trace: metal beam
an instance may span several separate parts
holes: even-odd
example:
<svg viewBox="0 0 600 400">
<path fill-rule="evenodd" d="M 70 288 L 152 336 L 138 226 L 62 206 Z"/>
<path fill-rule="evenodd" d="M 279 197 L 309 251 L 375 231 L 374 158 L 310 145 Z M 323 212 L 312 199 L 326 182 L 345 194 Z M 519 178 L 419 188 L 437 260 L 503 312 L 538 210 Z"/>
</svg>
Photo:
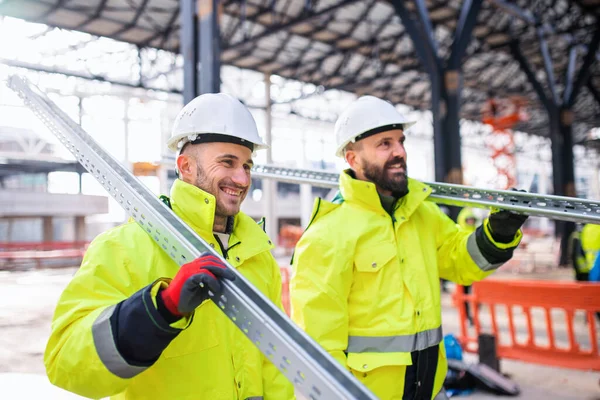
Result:
<svg viewBox="0 0 600 400">
<path fill-rule="evenodd" d="M 543 30 L 541 26 L 536 28 L 536 30 L 539 40 L 540 44 L 540 48 L 543 58 L 544 64 L 544 68 L 546 73 L 547 83 L 550 90 L 552 100 L 554 104 L 559 104 L 559 100 L 556 88 L 556 81 L 554 76 L 553 65 L 546 39 L 545 39 Z"/>
<path fill-rule="evenodd" d="M 166 28 L 153 34 L 152 36 L 140 44 L 140 47 L 144 47 L 149 46 L 152 41 L 160 37 L 162 37 L 161 41 L 157 47 L 162 49 L 168 38 L 168 37 L 175 27 L 175 23 L 180 14 L 180 8 L 179 6 L 174 9 L 166 25 Z"/>
<path fill-rule="evenodd" d="M 198 0 L 198 20 L 199 42 L 200 46 L 199 50 L 201 69 L 200 73 L 199 94 L 210 93 L 216 93 L 220 92 L 220 68 L 221 64 L 220 59 L 221 52 L 220 47 L 219 12 L 219 0 Z"/>
<path fill-rule="evenodd" d="M 181 18 L 180 51 L 184 58 L 183 73 L 183 102 L 186 104 L 199 95 L 199 76 L 198 71 L 199 53 L 198 26 L 196 12 L 196 0 L 181 0 L 180 6 L 181 12 Z"/>
<path fill-rule="evenodd" d="M 280 25 L 267 27 L 263 32 L 247 39 L 227 46 L 222 50 L 236 50 L 252 44 L 263 38 L 281 31 L 287 31 L 296 26 L 316 18 L 333 12 L 340 8 L 359 1 L 360 0 L 343 0 L 335 4 L 314 13 L 307 13 L 286 23 Z"/>
<path fill-rule="evenodd" d="M 133 83 L 118 81 L 108 79 L 102 76 L 94 75 L 87 75 L 73 71 L 63 70 L 58 68 L 48 67 L 36 64 L 28 63 L 20 61 L 5 59 L 0 58 L 0 64 L 4 64 L 13 67 L 26 69 L 34 71 L 48 73 L 64 75 L 92 81 L 104 82 L 119 86 L 138 89 L 151 90 L 161 92 L 176 94 L 181 94 L 182 92 L 174 89 L 170 90 L 161 89 Z"/>
<path fill-rule="evenodd" d="M 364 21 L 363 17 L 361 17 L 356 19 L 352 24 L 345 34 L 345 37 L 352 38 L 355 31 L 360 24 L 360 23 Z M 346 53 L 331 75 L 337 76 L 346 63 L 348 62 L 352 55 L 350 53 Z M 374 40 L 393 18 L 394 14 L 390 13 L 386 21 L 382 23 L 372 35 L 370 35 L 370 39 Z M 324 57 L 315 70 L 320 70 L 326 61 L 328 59 Z M 364 16 L 368 16 L 373 7 L 374 3 L 375 2 L 371 2 L 368 8 L 367 12 Z"/>
<path fill-rule="evenodd" d="M 472 32 L 477 21 L 477 17 L 481 8 L 482 2 L 484 0 L 466 0 L 463 4 L 457 27 L 455 33 L 448 65 L 450 69 L 460 69 L 462 58 L 470 41 L 472 38 Z"/>
<path fill-rule="evenodd" d="M 438 48 L 437 43 L 435 39 L 434 31 L 425 2 L 425 0 L 414 0 L 420 20 L 419 21 L 421 28 L 420 30 L 422 38 L 430 47 L 434 55 L 438 55 Z"/>
<path fill-rule="evenodd" d="M 426 71 L 432 76 L 439 73 L 440 62 L 437 58 L 437 54 L 433 52 L 433 47 L 431 46 L 432 37 L 430 37 L 431 40 L 427 40 L 428 35 L 420 29 L 417 26 L 410 13 L 406 8 L 403 0 L 393 0 L 392 3 L 396 12 L 400 17 L 406 32 L 408 33 L 412 40 L 415 51 L 421 60 Z"/>
<path fill-rule="evenodd" d="M 576 80 L 574 84 L 572 92 L 571 92 L 566 105 L 570 107 L 574 104 L 576 97 L 584 83 L 590 79 L 590 68 L 595 58 L 598 49 L 600 44 L 600 28 L 596 29 L 596 30 L 588 48 L 588 51 L 585 57 L 582 65 L 580 69 Z"/>
<path fill-rule="evenodd" d="M 593 85 L 591 81 L 591 79 L 589 79 L 586 86 L 596 101 L 598 106 L 600 106 L 600 93 Z"/>
<path fill-rule="evenodd" d="M 549 113 L 554 112 L 555 104 L 550 102 L 548 98 L 545 93 L 543 88 L 537 79 L 527 60 L 526 60 L 521 51 L 518 42 L 514 40 L 510 42 L 510 49 L 513 56 L 516 59 L 525 75 L 527 76 L 528 80 L 533 87 L 543 105 Z"/>
<path fill-rule="evenodd" d="M 436 181 L 444 181 L 447 177 L 448 170 L 447 166 L 446 147 L 447 142 L 443 132 L 443 120 L 445 116 L 446 105 L 442 97 L 443 85 L 442 78 L 443 68 L 437 53 L 437 46 L 434 39 L 433 30 L 426 7 L 423 0 L 415 0 L 420 20 L 418 25 L 413 19 L 410 12 L 406 8 L 403 0 L 394 0 L 392 3 L 397 13 L 400 17 L 406 30 L 411 38 L 416 52 L 418 54 L 425 69 L 429 75 L 431 84 L 431 110 L 433 117 L 434 145 L 435 177 Z"/>
<path fill-rule="evenodd" d="M 99 17 L 103 10 L 108 0 L 101 0 L 96 8 L 95 12 L 84 21 L 79 24 L 73 28 L 71 29 L 76 30 L 80 30 L 86 25 Z"/>
<path fill-rule="evenodd" d="M 501 0 L 487 0 L 492 4 L 497 7 L 503 10 L 509 14 L 514 16 L 530 24 L 535 24 L 536 21 L 532 14 L 528 10 L 524 10 L 514 4 Z"/>
<path fill-rule="evenodd" d="M 121 28 L 111 34 L 112 36 L 116 36 L 121 34 L 133 28 L 137 25 L 137 23 L 142 14 L 145 10 L 149 0 L 143 0 L 142 3 L 135 8 L 131 8 L 135 11 L 134 17 L 131 21 Z"/>
<path fill-rule="evenodd" d="M 273 21 L 277 21 L 276 17 L 280 19 L 281 14 L 275 11 L 274 6 L 275 0 L 273 0 L 271 6 L 263 7 L 256 4 L 252 4 L 252 6 L 258 8 L 258 12 L 250 16 L 252 18 L 252 22 L 256 23 L 260 17 L 266 14 L 271 13 L 273 14 Z M 228 15 L 237 17 L 237 21 L 235 24 L 231 24 L 231 27 L 226 34 L 223 35 L 223 41 L 222 43 L 223 47 L 230 42 L 237 32 L 244 21 L 241 17 L 239 13 L 237 14 L 229 13 Z M 248 0 L 236 0 L 226 5 L 224 3 L 224 7 L 228 7 L 232 4 L 237 4 L 238 7 L 242 7 L 243 10 L 246 5 Z M 242 11 L 241 15 L 243 16 L 245 11 Z M 241 5 L 239 4 L 241 1 Z"/>
<path fill-rule="evenodd" d="M 577 46 L 571 46 L 569 50 L 569 58 L 567 66 L 567 69 L 565 73 L 565 88 L 563 92 L 563 104 L 568 104 L 573 88 L 573 84 L 577 55 Z"/>
</svg>

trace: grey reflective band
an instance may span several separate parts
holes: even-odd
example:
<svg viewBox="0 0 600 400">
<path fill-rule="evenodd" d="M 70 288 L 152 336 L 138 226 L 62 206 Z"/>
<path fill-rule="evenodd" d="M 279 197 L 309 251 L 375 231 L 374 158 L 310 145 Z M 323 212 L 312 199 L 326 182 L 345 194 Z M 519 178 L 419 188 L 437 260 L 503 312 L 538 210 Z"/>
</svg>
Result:
<svg viewBox="0 0 600 400">
<path fill-rule="evenodd" d="M 475 232 L 472 232 L 468 238 L 467 243 L 467 250 L 469 254 L 472 259 L 480 269 L 484 271 L 488 271 L 496 269 L 504 263 L 491 264 L 483 255 L 477 244 L 476 239 Z"/>
<path fill-rule="evenodd" d="M 378 353 L 401 352 L 409 352 L 422 350 L 436 345 L 440 343 L 443 337 L 441 325 L 440 327 L 424 331 L 409 335 L 383 336 L 371 337 L 373 336 L 349 336 L 347 353 Z"/>
<path fill-rule="evenodd" d="M 107 308 L 101 313 L 93 324 L 92 329 L 92 333 L 95 347 L 99 357 L 103 364 L 110 372 L 119 377 L 125 379 L 131 378 L 137 375 L 147 369 L 147 367 L 133 366 L 127 363 L 119 353 L 114 342 L 110 320 L 116 306 L 116 304 Z"/>
<path fill-rule="evenodd" d="M 252 396 L 254 397 L 249 397 L 244 400 L 262 400 L 265 398 L 262 396 Z"/>
<path fill-rule="evenodd" d="M 442 387 L 442 390 L 435 396 L 433 400 L 449 400 L 449 399 L 444 389 Z"/>
</svg>

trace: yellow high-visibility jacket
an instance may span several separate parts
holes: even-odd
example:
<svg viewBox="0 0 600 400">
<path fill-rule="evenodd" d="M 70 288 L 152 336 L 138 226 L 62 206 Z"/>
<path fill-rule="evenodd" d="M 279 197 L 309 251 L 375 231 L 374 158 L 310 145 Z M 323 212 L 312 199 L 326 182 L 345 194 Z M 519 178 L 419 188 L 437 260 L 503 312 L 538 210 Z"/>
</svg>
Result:
<svg viewBox="0 0 600 400">
<path fill-rule="evenodd" d="M 473 232 L 476 230 L 477 226 L 477 221 L 474 225 L 470 225 L 466 223 L 467 219 L 471 218 L 475 219 L 476 222 L 477 220 L 477 219 L 472 209 L 467 207 L 464 207 L 459 213 L 457 217 L 457 223 L 460 227 L 466 231 Z"/>
<path fill-rule="evenodd" d="M 594 224 L 586 224 L 583 228 L 580 235 L 581 242 L 581 246 L 585 256 L 584 272 L 588 272 L 592 269 L 595 260 L 600 251 L 600 225 Z"/>
<path fill-rule="evenodd" d="M 447 369 L 442 339 L 440 289 L 439 277 L 465 285 L 484 278 L 509 258 L 522 236 L 520 231 L 511 243 L 499 244 L 492 241 L 486 219 L 479 235 L 463 231 L 432 202 L 426 201 L 432 189 L 416 180 L 409 180 L 409 193 L 397 202 L 393 217 L 384 210 L 374 184 L 352 178 L 346 170 L 340 177 L 340 190 L 343 202 L 336 204 L 317 199 L 311 223 L 298 243 L 294 255 L 290 291 L 293 320 L 381 399 L 402 399 L 406 369 L 412 364 L 411 353 L 439 345 L 432 397 L 440 393 Z"/>
<path fill-rule="evenodd" d="M 136 222 L 129 222 L 99 235 L 91 244 L 79 269 L 59 300 L 52 324 L 52 331 L 45 353 L 44 360 L 50 381 L 56 385 L 83 396 L 94 398 L 110 397 L 114 399 L 293 399 L 293 387 L 212 301 L 205 301 L 191 316 L 168 325 L 157 311 L 156 294 L 177 272 L 179 267 Z M 258 289 L 281 309 L 281 277 L 278 265 L 270 252 L 272 243 L 258 224 L 244 213 L 235 216 L 227 253 L 228 261 Z M 215 209 L 215 197 L 191 185 L 177 179 L 172 187 L 170 201 L 174 212 L 213 247 L 221 251 L 212 231 Z M 142 346 L 147 343 L 149 353 L 160 335 L 173 339 L 155 361 L 133 362 L 118 351 L 113 314 L 119 309 L 121 319 L 130 330 L 124 332 L 121 325 L 119 334 Z M 130 299 L 140 299 L 141 307 L 123 306 L 131 303 Z"/>
</svg>

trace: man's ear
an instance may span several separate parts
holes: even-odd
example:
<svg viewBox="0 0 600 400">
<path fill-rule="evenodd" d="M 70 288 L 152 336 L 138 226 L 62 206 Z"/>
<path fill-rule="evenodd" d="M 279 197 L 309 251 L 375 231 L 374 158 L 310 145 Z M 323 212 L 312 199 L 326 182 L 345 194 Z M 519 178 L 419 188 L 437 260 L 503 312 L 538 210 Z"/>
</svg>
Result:
<svg viewBox="0 0 600 400">
<path fill-rule="evenodd" d="M 179 176 L 183 181 L 188 182 L 194 179 L 196 172 L 196 168 L 197 168 L 195 160 L 187 154 L 181 154 L 177 157 L 176 162 L 177 168 L 179 172 Z"/>
<path fill-rule="evenodd" d="M 358 164 L 356 151 L 355 151 L 351 149 L 346 149 L 344 155 L 346 161 L 351 168 L 354 169 L 357 165 Z"/>
</svg>

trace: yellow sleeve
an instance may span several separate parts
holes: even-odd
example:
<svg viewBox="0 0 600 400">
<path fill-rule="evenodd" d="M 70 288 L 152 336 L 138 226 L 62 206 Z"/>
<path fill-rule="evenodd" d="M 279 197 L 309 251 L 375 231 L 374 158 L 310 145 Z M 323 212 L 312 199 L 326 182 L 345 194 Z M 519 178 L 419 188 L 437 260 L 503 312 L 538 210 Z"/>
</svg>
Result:
<svg viewBox="0 0 600 400">
<path fill-rule="evenodd" d="M 85 255 L 81 266 L 60 297 L 55 312 L 51 328 L 51 334 L 45 350 L 44 361 L 49 379 L 53 384 L 67 390 L 86 397 L 99 398 L 117 394 L 126 388 L 129 380 L 120 378 L 107 369 L 97 353 L 92 332 L 94 323 L 104 311 L 127 298 L 130 294 L 131 279 L 124 264 L 123 250 L 116 243 L 105 241 L 100 237 L 90 245 Z"/>
<path fill-rule="evenodd" d="M 59 299 L 51 327 L 51 334 L 43 357 L 49 379 L 55 385 L 85 397 L 100 398 L 117 394 L 125 390 L 131 379 L 151 366 L 155 361 L 134 362 L 126 360 L 118 350 L 111 320 L 114 310 L 127 308 L 131 327 L 120 322 L 118 337 L 127 334 L 138 337 L 138 330 L 146 331 L 145 340 L 140 339 L 142 351 L 149 350 L 151 344 L 158 355 L 170 341 L 191 322 L 191 316 L 169 324 L 160 317 L 155 300 L 159 287 L 167 284 L 163 278 L 151 283 L 130 273 L 135 267 L 142 268 L 142 264 L 136 266 L 128 257 L 122 245 L 122 237 L 109 231 L 98 238 L 88 248 L 80 268 Z M 156 336 L 150 332 L 160 332 Z M 146 258 L 144 262 L 152 262 Z"/>
<path fill-rule="evenodd" d="M 353 252 L 340 248 L 339 244 L 331 243 L 326 234 L 319 233 L 319 227 L 314 225 L 304 233 L 295 250 L 290 288 L 291 309 L 292 319 L 339 362 L 346 368 L 347 358 L 344 352 L 347 348 L 348 342 L 348 313 L 347 304 L 352 281 L 353 263 L 349 256 Z"/>
<path fill-rule="evenodd" d="M 477 245 L 476 238 L 476 232 L 470 232 L 458 226 L 436 206 L 431 211 L 436 213 L 437 227 L 436 231 L 437 255 L 437 260 L 440 278 L 446 279 L 457 283 L 461 285 L 469 285 L 476 281 L 482 280 L 496 270 L 501 264 L 490 264 L 481 253 Z"/>
<path fill-rule="evenodd" d="M 273 364 L 267 357 L 263 356 L 263 372 L 262 370 L 264 398 L 266 400 L 280 400 L 294 399 L 294 387 L 288 380 Z M 270 300 L 279 308 L 284 312 L 281 295 L 282 293 L 282 282 L 280 269 L 275 259 L 270 257 L 272 268 L 272 276 L 270 296 Z"/>
</svg>

